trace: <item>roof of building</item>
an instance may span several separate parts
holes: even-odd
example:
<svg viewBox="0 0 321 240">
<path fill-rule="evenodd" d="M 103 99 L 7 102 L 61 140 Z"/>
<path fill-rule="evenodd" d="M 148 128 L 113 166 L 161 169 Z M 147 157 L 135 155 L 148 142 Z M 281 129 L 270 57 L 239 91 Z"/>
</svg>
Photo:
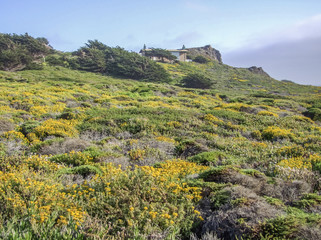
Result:
<svg viewBox="0 0 321 240">
<path fill-rule="evenodd" d="M 173 52 L 188 52 L 188 50 L 182 49 L 165 49 L 166 51 Z M 143 49 L 139 52 L 146 51 L 151 51 L 154 49 Z"/>
</svg>

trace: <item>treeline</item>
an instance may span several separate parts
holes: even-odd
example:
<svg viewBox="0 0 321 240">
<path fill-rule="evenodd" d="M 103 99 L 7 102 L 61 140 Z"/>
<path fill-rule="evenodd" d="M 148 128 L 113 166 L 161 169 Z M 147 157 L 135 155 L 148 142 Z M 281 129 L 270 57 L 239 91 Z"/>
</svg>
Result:
<svg viewBox="0 0 321 240">
<path fill-rule="evenodd" d="M 96 40 L 89 40 L 84 47 L 82 47 L 72 54 L 77 57 L 75 62 L 73 62 L 73 66 L 81 70 L 82 70 L 126 77 L 139 80 L 145 80 L 157 82 L 165 82 L 169 80 L 169 75 L 163 67 L 153 61 L 134 52 L 129 52 L 119 47 L 109 47 L 102 43 Z"/>
<path fill-rule="evenodd" d="M 129 52 L 120 47 L 110 47 L 96 40 L 90 40 L 85 45 L 74 52 L 70 53 L 58 53 L 51 55 L 46 58 L 46 62 L 52 65 L 59 65 L 73 69 L 87 71 L 97 73 L 146 81 L 157 82 L 168 82 L 171 78 L 164 68 L 155 62 L 134 52 Z"/>
<path fill-rule="evenodd" d="M 54 50 L 49 44 L 48 40 L 44 38 L 33 38 L 26 33 L 25 35 L 9 34 L 0 34 L 0 70 L 9 71 L 16 71 L 28 69 L 41 69 L 44 63 L 52 65 L 59 65 L 77 70 L 81 70 L 139 80 L 143 80 L 155 82 L 168 82 L 171 78 L 164 68 L 151 60 L 136 53 L 127 51 L 119 47 L 110 47 L 96 40 L 90 40 L 82 47 L 76 51 L 71 53 L 65 53 Z"/>
<path fill-rule="evenodd" d="M 38 64 L 45 56 L 49 54 L 52 50 L 47 39 L 45 38 L 34 38 L 28 35 L 27 33 L 23 35 L 11 34 L 0 34 L 0 70 L 10 71 L 14 71 L 26 69 L 34 69 L 41 68 L 41 65 Z"/>
</svg>

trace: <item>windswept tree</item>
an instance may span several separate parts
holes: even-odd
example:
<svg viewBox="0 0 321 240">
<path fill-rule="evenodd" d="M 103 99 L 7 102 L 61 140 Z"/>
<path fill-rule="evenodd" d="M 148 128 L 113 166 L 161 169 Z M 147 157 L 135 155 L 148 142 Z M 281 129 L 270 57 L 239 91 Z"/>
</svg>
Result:
<svg viewBox="0 0 321 240">
<path fill-rule="evenodd" d="M 86 46 L 80 48 L 78 51 L 74 52 L 74 55 L 78 56 L 78 60 L 79 68 L 82 70 L 93 72 L 102 73 L 106 72 L 107 67 L 107 63 L 106 59 L 108 59 L 111 49 L 102 43 L 96 40 L 90 40 L 85 44 Z"/>
<path fill-rule="evenodd" d="M 165 82 L 169 81 L 170 77 L 164 68 L 153 61 L 134 52 L 129 52 L 120 47 L 116 47 L 112 48 L 96 40 L 89 40 L 84 47 L 82 47 L 72 54 L 77 57 L 77 68 L 82 70 L 101 73 L 105 74 L 114 75 L 140 80 L 145 80 L 157 82 Z"/>
<path fill-rule="evenodd" d="M 35 60 L 36 62 L 40 59 L 49 54 L 52 50 L 47 39 L 43 38 L 38 38 L 36 39 L 30 36 L 27 33 L 23 35 L 11 34 L 0 34 L 0 70 L 14 71 L 29 68 L 33 65 L 36 65 Z"/>
<path fill-rule="evenodd" d="M 164 49 L 160 48 L 153 48 L 148 51 L 145 51 L 145 56 L 152 57 L 150 56 L 154 56 L 160 58 L 162 62 L 165 62 L 165 59 L 172 61 L 177 59 L 177 57 L 172 54 L 168 51 Z"/>
</svg>

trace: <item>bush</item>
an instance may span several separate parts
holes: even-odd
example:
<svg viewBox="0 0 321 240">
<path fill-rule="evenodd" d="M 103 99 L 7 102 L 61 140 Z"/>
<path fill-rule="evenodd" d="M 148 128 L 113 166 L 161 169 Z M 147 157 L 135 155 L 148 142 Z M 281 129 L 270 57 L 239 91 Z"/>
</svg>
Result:
<svg viewBox="0 0 321 240">
<path fill-rule="evenodd" d="M 321 121 L 321 110 L 320 108 L 316 108 L 312 107 L 313 108 L 309 108 L 306 112 L 303 113 L 305 116 L 310 118 L 315 121 Z"/>
<path fill-rule="evenodd" d="M 77 167 L 71 168 L 65 168 L 59 171 L 58 170 L 58 175 L 69 174 L 78 174 L 84 176 L 82 177 L 86 177 L 89 175 L 97 175 L 95 174 L 101 175 L 103 172 L 97 167 L 90 165 L 82 165 Z"/>
<path fill-rule="evenodd" d="M 26 137 L 29 133 L 33 132 L 34 129 L 40 125 L 41 124 L 37 121 L 27 121 L 20 126 L 20 130 Z"/>
<path fill-rule="evenodd" d="M 40 70 L 44 69 L 44 66 L 41 64 L 33 62 L 32 62 L 28 64 L 27 64 L 25 68 L 23 69 L 26 70 Z"/>
<path fill-rule="evenodd" d="M 201 55 L 197 56 L 192 60 L 195 62 L 203 64 L 210 62 L 211 61 L 207 58 Z"/>
<path fill-rule="evenodd" d="M 56 163 L 64 164 L 68 166 L 76 166 L 87 165 L 93 162 L 93 158 L 87 153 L 77 152 L 71 151 L 73 152 L 62 154 L 56 155 L 50 158 L 49 160 Z"/>
<path fill-rule="evenodd" d="M 290 138 L 294 136 L 291 132 L 291 131 L 286 129 L 282 129 L 278 127 L 274 126 L 270 126 L 263 130 L 262 135 L 263 139 L 268 140 L 274 141 L 279 139 Z"/>
<path fill-rule="evenodd" d="M 191 73 L 193 74 L 189 74 L 184 78 L 183 78 L 181 82 L 184 87 L 191 88 L 198 88 L 203 89 L 210 88 L 212 87 L 214 83 L 211 79 L 206 76 L 202 74 L 196 73 Z"/>
<path fill-rule="evenodd" d="M 291 238 L 292 235 L 298 230 L 298 226 L 300 225 L 299 221 L 293 216 L 287 217 L 281 216 L 274 219 L 269 220 L 262 224 L 261 227 L 261 236 L 268 236 L 272 237 L 273 235 L 273 239 L 277 238 L 277 239 L 281 238 L 282 239 L 287 238 L 285 239 Z"/>
<path fill-rule="evenodd" d="M 206 147 L 199 143 L 193 140 L 186 140 L 181 142 L 175 147 L 175 151 L 177 155 L 184 158 L 189 157 L 204 151 L 208 150 Z"/>
<path fill-rule="evenodd" d="M 196 163 L 208 166 L 210 165 L 214 165 L 219 161 L 223 161 L 221 160 L 226 159 L 226 155 L 224 153 L 216 151 L 211 151 L 213 152 L 206 152 L 200 153 L 192 157 L 188 158 L 189 161 L 196 162 Z"/>
</svg>

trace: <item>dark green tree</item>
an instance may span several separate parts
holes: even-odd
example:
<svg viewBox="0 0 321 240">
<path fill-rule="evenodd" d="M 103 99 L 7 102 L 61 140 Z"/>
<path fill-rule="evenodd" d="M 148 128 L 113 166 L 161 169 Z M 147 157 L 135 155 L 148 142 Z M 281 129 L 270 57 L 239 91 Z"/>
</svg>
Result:
<svg viewBox="0 0 321 240">
<path fill-rule="evenodd" d="M 191 88 L 196 88 L 205 89 L 210 88 L 212 87 L 214 83 L 211 79 L 206 76 L 202 74 L 194 73 L 190 74 L 187 75 L 187 76 L 183 78 L 181 82 L 184 87 Z"/>
<path fill-rule="evenodd" d="M 36 39 L 30 36 L 27 33 L 23 35 L 11 34 L 0 34 L 0 70 L 6 70 L 11 71 L 27 69 L 39 69 L 40 65 L 34 61 L 38 61 L 45 56 L 49 54 L 52 50 L 47 39 L 43 38 L 38 38 Z"/>
<path fill-rule="evenodd" d="M 145 56 L 154 56 L 160 58 L 162 62 L 165 62 L 165 59 L 167 59 L 171 61 L 172 61 L 177 59 L 177 57 L 172 54 L 168 51 L 164 49 L 158 48 L 153 48 L 149 51 L 146 51 L 145 54 Z"/>
<path fill-rule="evenodd" d="M 114 47 L 116 48 L 109 47 L 102 43 L 96 40 L 89 40 L 84 47 L 73 53 L 73 55 L 77 57 L 77 64 L 73 65 L 78 69 L 87 71 L 96 72 L 130 78 L 140 80 L 152 81 L 157 82 L 165 82 L 169 81 L 170 77 L 164 68 L 159 65 L 153 61 L 134 52 L 129 52 L 120 47 Z"/>
<path fill-rule="evenodd" d="M 210 62 L 211 61 L 207 58 L 201 55 L 196 56 L 193 60 L 195 62 L 203 64 Z"/>
</svg>

